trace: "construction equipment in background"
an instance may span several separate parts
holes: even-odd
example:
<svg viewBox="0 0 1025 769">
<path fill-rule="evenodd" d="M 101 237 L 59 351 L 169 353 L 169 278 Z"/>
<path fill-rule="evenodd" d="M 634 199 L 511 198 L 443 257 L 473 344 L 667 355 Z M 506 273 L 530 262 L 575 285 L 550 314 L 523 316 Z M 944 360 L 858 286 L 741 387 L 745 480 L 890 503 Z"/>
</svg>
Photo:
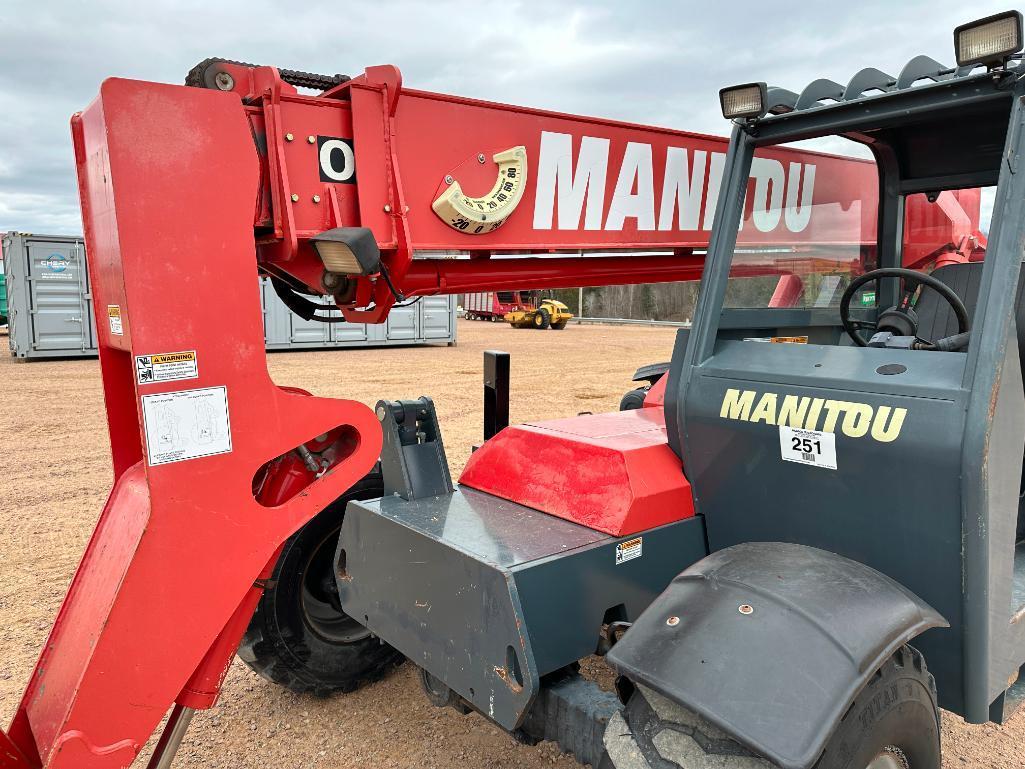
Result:
<svg viewBox="0 0 1025 769">
<path fill-rule="evenodd" d="M 509 323 L 515 328 L 531 328 L 539 330 L 545 330 L 549 328 L 556 330 L 563 330 L 573 316 L 566 304 L 548 296 L 539 296 L 536 291 L 533 299 L 532 306 L 511 310 L 504 315 L 504 320 Z"/>
<path fill-rule="evenodd" d="M 465 319 L 497 322 L 502 321 L 507 313 L 533 307 L 535 293 L 527 291 L 483 291 L 464 294 Z"/>
<path fill-rule="evenodd" d="M 194 713 L 214 705 L 234 651 L 265 677 L 296 691 L 348 691 L 410 658 L 431 703 L 477 712 L 524 743 L 548 739 L 599 769 L 645 766 L 939 769 L 938 703 L 974 722 L 1004 721 L 1023 690 L 1017 676 L 1025 659 L 1025 562 L 1019 501 L 1025 421 L 1016 314 L 1025 200 L 1021 15 L 1011 12 L 957 29 L 958 68 L 918 56 L 895 77 L 868 67 L 843 86 L 820 78 L 798 94 L 757 83 L 722 92 L 723 114 L 734 122 L 731 141 L 404 89 L 395 67 L 373 67 L 354 80 L 209 59 L 190 72 L 188 88 L 110 78 L 72 127 L 95 300 L 115 484 L 0 750 L 2 769 L 112 769 L 129 766 L 171 709 L 150 766 L 167 769 Z M 453 483 L 432 399 L 381 400 L 375 408 L 276 385 L 267 374 L 258 293 L 247 277 L 259 270 L 300 317 L 332 320 L 306 294 L 330 295 L 347 321 L 380 322 L 412 296 L 684 280 L 705 274 L 692 328 L 679 331 L 668 374 L 655 380 L 641 409 L 506 426 L 509 358 L 491 354 L 486 367 L 487 437 Z M 863 144 L 875 163 L 792 149 L 791 141 L 826 136 Z M 578 660 L 597 651 L 619 676 L 615 694 L 580 676 Z M 159 382 L 137 377 L 140 357 L 194 355 Z M 987 241 L 979 236 L 979 187 L 993 188 L 997 215 Z M 933 275 L 903 268 L 909 253 L 934 266 Z"/>
</svg>

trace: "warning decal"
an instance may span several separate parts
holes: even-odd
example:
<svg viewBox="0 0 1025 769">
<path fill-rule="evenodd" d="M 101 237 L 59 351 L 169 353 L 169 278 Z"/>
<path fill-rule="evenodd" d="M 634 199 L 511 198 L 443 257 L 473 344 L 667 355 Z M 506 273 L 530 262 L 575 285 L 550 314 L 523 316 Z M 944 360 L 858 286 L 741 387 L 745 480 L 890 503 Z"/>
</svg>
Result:
<svg viewBox="0 0 1025 769">
<path fill-rule="evenodd" d="M 230 452 L 232 448 L 226 386 L 215 387 L 141 396 L 148 461 L 150 466 L 177 462 Z"/>
<path fill-rule="evenodd" d="M 138 385 L 192 379 L 198 378 L 198 358 L 195 350 L 177 352 L 135 356 Z"/>
<path fill-rule="evenodd" d="M 123 335 L 123 326 L 120 305 L 108 305 L 107 310 L 109 323 L 110 333 L 114 335 Z"/>
<path fill-rule="evenodd" d="M 616 546 L 616 556 L 615 561 L 617 565 L 642 556 L 642 537 L 638 537 L 621 543 Z"/>
</svg>

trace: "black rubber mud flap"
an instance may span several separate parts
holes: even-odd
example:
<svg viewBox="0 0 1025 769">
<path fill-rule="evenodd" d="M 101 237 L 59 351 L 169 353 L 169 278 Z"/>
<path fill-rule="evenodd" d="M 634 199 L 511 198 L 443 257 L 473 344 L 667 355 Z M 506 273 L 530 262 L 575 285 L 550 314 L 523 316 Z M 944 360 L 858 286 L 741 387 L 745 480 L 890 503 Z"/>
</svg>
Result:
<svg viewBox="0 0 1025 769">
<path fill-rule="evenodd" d="M 714 553 L 680 574 L 612 649 L 606 659 L 614 670 L 690 709 L 751 750 L 787 769 L 812 768 L 848 707 L 873 674 L 901 645 L 929 628 L 948 626 L 942 616 L 901 585 L 867 566 L 823 550 L 787 543 L 746 543 Z"/>
</svg>

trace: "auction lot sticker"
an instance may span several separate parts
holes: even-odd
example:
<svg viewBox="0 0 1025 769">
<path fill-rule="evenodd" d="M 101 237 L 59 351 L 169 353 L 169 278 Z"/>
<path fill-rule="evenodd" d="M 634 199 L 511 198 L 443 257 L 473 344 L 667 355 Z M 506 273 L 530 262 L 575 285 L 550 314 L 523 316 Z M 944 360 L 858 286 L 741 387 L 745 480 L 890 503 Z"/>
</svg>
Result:
<svg viewBox="0 0 1025 769">
<path fill-rule="evenodd" d="M 147 395 L 141 397 L 148 461 L 151 466 L 183 461 L 231 452 L 232 446 L 226 386 Z"/>
<path fill-rule="evenodd" d="M 192 379 L 198 378 L 198 357 L 195 350 L 135 356 L 138 385 Z"/>
</svg>

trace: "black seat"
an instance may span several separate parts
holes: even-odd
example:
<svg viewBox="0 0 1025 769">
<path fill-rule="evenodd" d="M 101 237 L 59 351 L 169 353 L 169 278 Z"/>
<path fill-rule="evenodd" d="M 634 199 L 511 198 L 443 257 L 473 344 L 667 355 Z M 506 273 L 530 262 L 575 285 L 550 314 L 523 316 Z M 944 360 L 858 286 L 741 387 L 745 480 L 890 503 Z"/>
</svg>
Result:
<svg viewBox="0 0 1025 769">
<path fill-rule="evenodd" d="M 915 309 L 919 322 L 919 337 L 932 342 L 958 333 L 957 319 L 949 305 L 937 292 L 924 288 Z M 970 322 L 974 319 L 983 267 L 983 261 L 945 265 L 930 273 L 952 289 L 965 304 Z M 1025 382 L 1025 300 L 1023 285 L 1025 281 L 1025 269 L 1020 275 L 1015 303 L 1015 316 L 1019 361 Z M 1020 490 L 1017 536 L 1018 542 L 1025 538 L 1025 466 L 1023 472 Z"/>
</svg>

